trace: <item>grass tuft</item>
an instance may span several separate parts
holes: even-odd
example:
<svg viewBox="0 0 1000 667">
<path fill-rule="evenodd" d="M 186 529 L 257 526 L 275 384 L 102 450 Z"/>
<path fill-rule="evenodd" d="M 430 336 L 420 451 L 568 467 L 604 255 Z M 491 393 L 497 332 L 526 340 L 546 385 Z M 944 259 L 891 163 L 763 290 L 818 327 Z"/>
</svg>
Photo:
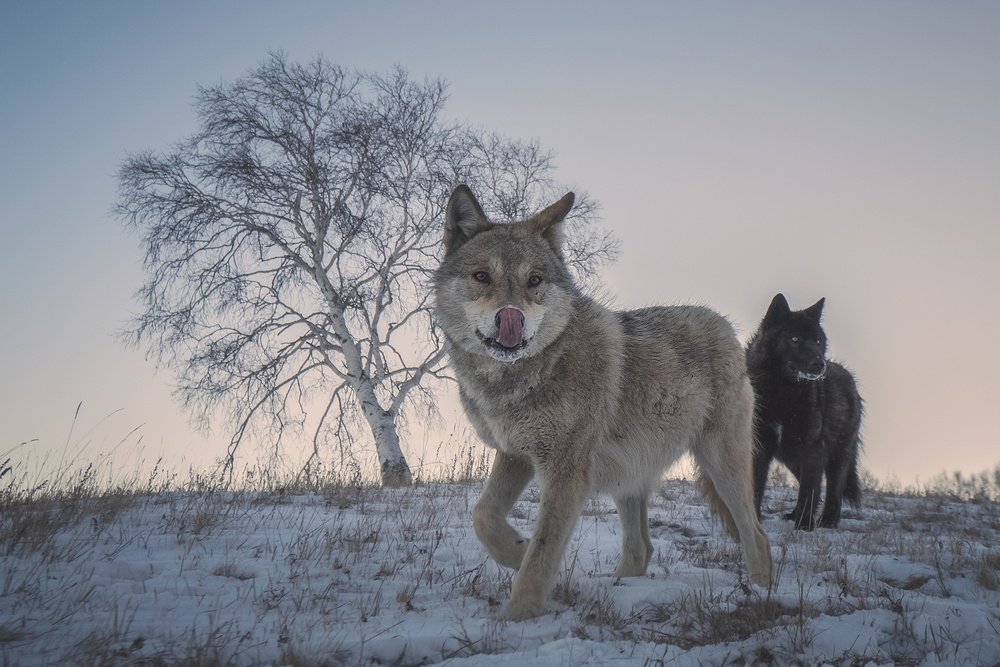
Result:
<svg viewBox="0 0 1000 667">
<path fill-rule="evenodd" d="M 994 478 L 947 477 L 948 484 L 904 490 L 875 486 L 866 489 L 863 507 L 846 513 L 839 530 L 794 531 L 781 517 L 797 491 L 778 475 L 768 493 L 764 524 L 772 543 L 778 582 L 768 591 L 747 583 L 741 550 L 711 518 L 693 483 L 682 479 L 666 480 L 649 501 L 650 534 L 656 549 L 646 578 L 614 579 L 621 534 L 611 502 L 599 497 L 587 502 L 558 574 L 548 614 L 531 623 L 517 624 L 496 620 L 510 594 L 514 573 L 495 564 L 476 542 L 470 517 L 491 459 L 469 449 L 448 465 L 422 466 L 412 488 L 389 489 L 313 467 L 309 474 L 284 475 L 259 466 L 234 479 L 198 471 L 179 476 L 155 465 L 152 474 L 112 474 L 105 459 L 90 461 L 67 454 L 75 467 L 40 481 L 11 455 L 0 460 L 0 664 L 149 665 L 250 665 L 434 664 L 445 660 L 518 652 L 527 665 L 551 643 L 585 652 L 612 647 L 624 664 L 672 664 L 690 661 L 717 664 L 967 664 L 1000 662 L 1000 515 Z M 538 513 L 540 493 L 530 486 L 511 512 L 512 525 L 529 534 Z M 573 653 L 572 659 L 599 665 L 606 658 Z M 833 641 L 837 627 L 840 635 L 851 634 L 852 643 Z"/>
</svg>

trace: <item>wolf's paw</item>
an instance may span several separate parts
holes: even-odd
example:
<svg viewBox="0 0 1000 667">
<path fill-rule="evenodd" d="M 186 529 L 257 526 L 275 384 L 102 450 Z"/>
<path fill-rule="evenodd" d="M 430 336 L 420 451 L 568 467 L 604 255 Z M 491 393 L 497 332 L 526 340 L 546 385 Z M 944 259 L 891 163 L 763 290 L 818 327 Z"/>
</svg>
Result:
<svg viewBox="0 0 1000 667">
<path fill-rule="evenodd" d="M 523 561 L 529 543 L 528 539 L 518 536 L 519 539 L 513 540 L 508 540 L 503 543 L 486 545 L 488 551 L 500 565 L 516 570 L 519 570 Z"/>
<path fill-rule="evenodd" d="M 810 531 L 814 529 L 816 525 L 815 518 L 811 516 L 804 516 L 798 515 L 794 512 L 785 515 L 783 519 L 793 521 L 795 529 L 799 530 Z"/>
<path fill-rule="evenodd" d="M 769 588 L 775 580 L 775 575 L 773 569 L 770 565 L 767 568 L 762 570 L 749 572 L 750 583 L 763 588 Z"/>
<path fill-rule="evenodd" d="M 515 570 L 519 569 L 523 560 L 528 547 L 529 541 L 508 524 L 505 519 L 492 516 L 487 514 L 482 515 L 474 514 L 474 527 L 477 537 L 498 564 Z"/>
<path fill-rule="evenodd" d="M 646 568 L 645 563 L 640 563 L 630 559 L 627 561 L 624 557 L 612 575 L 617 578 L 638 577 L 644 576 L 646 572 Z"/>
<path fill-rule="evenodd" d="M 513 622 L 519 622 L 528 620 L 543 615 L 546 611 L 546 604 L 544 599 L 520 600 L 512 599 L 503 610 L 500 615 L 501 620 Z"/>
</svg>

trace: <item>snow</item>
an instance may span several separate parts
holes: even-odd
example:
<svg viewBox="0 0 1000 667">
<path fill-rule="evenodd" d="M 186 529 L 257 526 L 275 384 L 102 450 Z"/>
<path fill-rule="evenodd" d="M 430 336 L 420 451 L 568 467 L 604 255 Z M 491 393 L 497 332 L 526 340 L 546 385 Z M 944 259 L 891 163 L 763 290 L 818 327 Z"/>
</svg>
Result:
<svg viewBox="0 0 1000 667">
<path fill-rule="evenodd" d="M 739 548 L 714 521 L 690 481 L 670 480 L 651 498 L 650 531 L 656 551 L 646 578 L 613 579 L 621 539 L 612 502 L 599 496 L 589 501 L 567 552 L 546 616 L 524 623 L 498 622 L 497 613 L 509 596 L 512 574 L 486 557 L 471 528 L 471 512 L 482 483 L 423 484 L 402 490 L 338 485 L 321 493 L 175 492 L 7 509 L 0 520 L 0 664 L 452 665 L 457 666 L 802 664 L 807 665 L 994 665 L 1000 661 L 1000 515 L 997 504 L 960 502 L 932 496 L 904 497 L 869 491 L 861 510 L 847 510 L 839 530 L 796 531 L 780 517 L 794 501 L 794 488 L 769 489 L 765 524 L 780 579 L 771 592 L 748 584 Z M 513 522 L 521 532 L 531 532 L 538 495 L 530 488 L 515 508 Z"/>
</svg>

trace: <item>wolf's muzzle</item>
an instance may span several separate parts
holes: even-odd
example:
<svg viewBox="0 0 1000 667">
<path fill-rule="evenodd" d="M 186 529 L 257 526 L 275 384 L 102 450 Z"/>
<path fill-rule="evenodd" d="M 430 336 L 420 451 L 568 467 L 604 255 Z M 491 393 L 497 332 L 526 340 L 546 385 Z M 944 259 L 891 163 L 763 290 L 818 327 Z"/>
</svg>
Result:
<svg viewBox="0 0 1000 667">
<path fill-rule="evenodd" d="M 496 324 L 498 328 L 498 332 L 496 342 L 500 345 L 506 348 L 514 348 L 519 346 L 523 343 L 524 320 L 524 314 L 520 309 L 509 306 L 498 311 L 496 315 Z"/>
</svg>

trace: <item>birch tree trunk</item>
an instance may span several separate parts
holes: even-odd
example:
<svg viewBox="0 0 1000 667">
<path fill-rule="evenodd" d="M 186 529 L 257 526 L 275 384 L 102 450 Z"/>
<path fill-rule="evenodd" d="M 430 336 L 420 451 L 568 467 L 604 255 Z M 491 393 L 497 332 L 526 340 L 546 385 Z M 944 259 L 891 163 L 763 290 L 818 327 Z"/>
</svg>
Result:
<svg viewBox="0 0 1000 667">
<path fill-rule="evenodd" d="M 373 435 L 380 464 L 381 481 L 384 486 L 396 487 L 410 485 L 412 481 L 412 474 L 401 448 L 394 415 L 381 407 L 375 394 L 373 385 L 368 379 L 362 379 L 355 390 L 360 402 L 363 413 Z"/>
</svg>

